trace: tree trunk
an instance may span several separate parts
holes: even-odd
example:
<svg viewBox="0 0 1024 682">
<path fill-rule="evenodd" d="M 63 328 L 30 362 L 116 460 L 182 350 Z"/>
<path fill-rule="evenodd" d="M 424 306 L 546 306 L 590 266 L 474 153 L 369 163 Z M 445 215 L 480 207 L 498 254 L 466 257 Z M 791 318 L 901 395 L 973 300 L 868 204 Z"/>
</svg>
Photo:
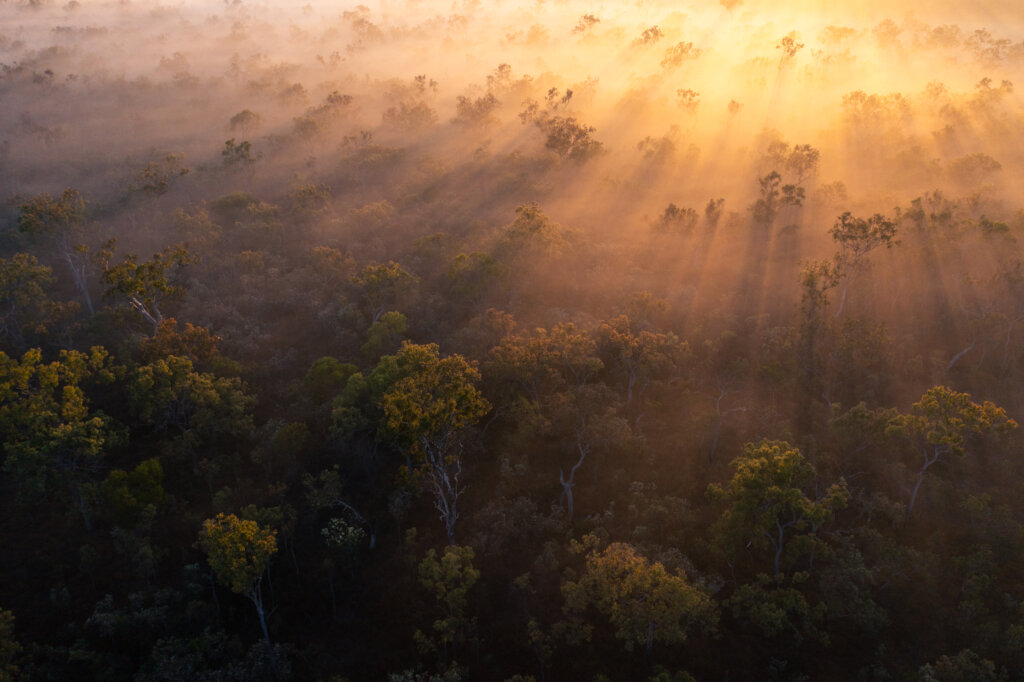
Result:
<svg viewBox="0 0 1024 682">
<path fill-rule="evenodd" d="M 834 317 L 836 320 L 840 317 L 844 310 L 848 292 L 851 283 L 851 279 L 847 279 L 843 286 L 842 291 Z"/>
<path fill-rule="evenodd" d="M 649 664 L 650 662 L 653 649 L 653 641 L 655 624 L 653 619 L 649 619 L 646 637 L 646 657 Z"/>
<path fill-rule="evenodd" d="M 775 544 L 774 566 L 773 564 L 774 572 L 773 577 L 778 577 L 781 572 L 781 560 L 784 544 L 784 529 L 777 521 L 778 538 Z"/>
<path fill-rule="evenodd" d="M 262 575 L 258 580 L 248 596 L 254 605 L 258 615 L 265 642 L 269 645 L 270 643 L 269 631 L 266 623 L 265 612 L 261 590 Z"/>
<path fill-rule="evenodd" d="M 87 507 L 85 501 L 84 496 L 80 489 L 76 484 L 73 488 L 77 506 L 82 516 L 85 528 L 87 532 L 91 533 L 93 529 Z"/>
<path fill-rule="evenodd" d="M 971 350 L 973 349 L 976 343 L 976 338 L 972 340 L 971 344 L 956 354 L 949 362 L 946 369 L 947 371 L 951 370 L 958 360 L 960 359 Z"/>
<path fill-rule="evenodd" d="M 454 530 L 458 518 L 457 503 L 462 491 L 459 486 L 462 464 L 461 444 L 455 443 L 456 450 L 449 456 L 445 455 L 450 449 L 444 441 L 439 444 L 421 442 L 427 461 L 429 478 L 433 488 L 435 507 L 439 512 L 444 523 L 449 545 L 454 545 Z"/>
<path fill-rule="evenodd" d="M 64 254 L 65 260 L 70 270 L 77 289 L 84 298 L 88 312 L 91 318 L 95 313 L 94 308 L 85 278 L 84 272 L 79 269 L 74 262 L 70 250 L 70 246 L 65 243 L 64 250 Z"/>
<path fill-rule="evenodd" d="M 938 447 L 930 456 L 925 450 L 925 461 L 917 476 L 915 484 L 912 490 L 911 496 L 909 501 L 905 518 L 905 523 L 909 523 L 914 505 L 925 474 L 928 468 L 938 460 L 939 456 Z"/>
<path fill-rule="evenodd" d="M 720 436 L 721 429 L 724 421 L 724 416 L 720 414 L 717 417 L 713 435 L 713 439 L 708 456 L 708 463 L 710 464 L 713 462 L 715 453 L 716 452 Z"/>
<path fill-rule="evenodd" d="M 583 463 L 587 454 L 588 450 L 582 443 L 577 442 L 578 451 L 580 455 L 578 460 L 570 471 L 570 475 L 567 480 L 564 476 L 564 472 L 560 469 L 560 482 L 563 488 L 563 492 L 562 499 L 566 502 L 567 517 L 571 522 L 574 512 L 574 499 L 573 495 L 574 479 L 578 470 Z"/>
</svg>

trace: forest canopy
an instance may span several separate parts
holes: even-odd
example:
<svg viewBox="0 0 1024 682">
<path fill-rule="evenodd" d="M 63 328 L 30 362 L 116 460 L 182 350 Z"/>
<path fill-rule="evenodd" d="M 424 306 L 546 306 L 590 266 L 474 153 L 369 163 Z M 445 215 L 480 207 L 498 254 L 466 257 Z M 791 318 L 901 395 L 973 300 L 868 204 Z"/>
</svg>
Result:
<svg viewBox="0 0 1024 682">
<path fill-rule="evenodd" d="M 842 7 L 802 1 L 602 2 L 306 3 L 0 0 L 0 652 L 0 679 L 409 681 L 1024 680 L 1024 440 L 1024 202 L 1020 194 L 1024 21 L 1012 3 L 847 3 Z"/>
</svg>

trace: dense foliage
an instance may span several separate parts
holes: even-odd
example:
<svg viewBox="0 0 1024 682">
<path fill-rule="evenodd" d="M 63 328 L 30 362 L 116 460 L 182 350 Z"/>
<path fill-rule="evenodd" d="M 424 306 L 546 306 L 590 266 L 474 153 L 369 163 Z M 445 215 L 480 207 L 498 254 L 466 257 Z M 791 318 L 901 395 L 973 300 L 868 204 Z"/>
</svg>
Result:
<svg viewBox="0 0 1024 682">
<path fill-rule="evenodd" d="M 968 95 L 934 87 L 928 115 L 976 124 L 941 162 L 923 166 L 898 124 L 913 105 L 895 96 L 850 93 L 843 101 L 844 158 L 871 179 L 822 176 L 828 153 L 770 130 L 758 134 L 728 180 L 694 173 L 700 138 L 677 130 L 633 142 L 589 122 L 587 104 L 597 81 L 567 88 L 552 74 L 516 77 L 505 62 L 473 75 L 479 82 L 446 102 L 425 74 L 382 81 L 337 75 L 370 46 L 469 29 L 466 15 L 389 33 L 361 6 L 339 20 L 350 49 L 317 57 L 331 78 L 307 87 L 284 78 L 292 67 L 236 58 L 226 76 L 199 78 L 179 51 L 160 61 L 161 83 L 62 73 L 65 47 L 0 64 L 0 98 L 19 101 L 138 104 L 165 87 L 198 111 L 211 99 L 223 119 L 168 152 L 159 126 L 108 143 L 133 155 L 86 154 L 35 118 L 0 128 L 0 200 L 0 529 L 0 679 L 226 680 L 1024 680 L 1024 441 L 1017 427 L 1024 401 L 1024 203 L 996 183 L 991 139 L 1010 140 L 1024 120 L 1007 84 L 984 80 Z M 647 50 L 664 79 L 709 56 L 691 41 L 662 43 L 668 24 L 619 39 L 621 49 Z M 1019 48 L 957 32 L 954 47 L 975 56 L 1000 46 L 999 69 L 1020 69 Z M 794 32 L 777 41 L 768 72 L 789 73 L 805 46 Z M 609 23 L 588 12 L 562 32 L 584 47 Z M 678 89 L 678 117 L 695 112 L 700 93 Z M 539 24 L 508 42 L 546 41 Z M 854 38 L 831 25 L 822 45 Z M 265 29 L 241 15 L 231 32 Z M 62 24 L 53 34 L 103 38 Z M 893 50 L 884 21 L 871 36 Z M 922 45 L 942 28 L 916 27 Z M 635 103 L 627 96 L 615 111 L 626 119 Z M 44 12 L 35 2 L 8 12 Z M 22 49 L 0 34 L 0 50 Z"/>
</svg>

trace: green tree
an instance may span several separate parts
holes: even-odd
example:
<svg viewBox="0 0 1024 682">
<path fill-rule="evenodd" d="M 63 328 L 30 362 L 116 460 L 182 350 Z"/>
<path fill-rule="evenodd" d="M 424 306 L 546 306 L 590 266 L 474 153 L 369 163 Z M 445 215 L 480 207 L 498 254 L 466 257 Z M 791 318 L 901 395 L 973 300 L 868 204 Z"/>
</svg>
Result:
<svg viewBox="0 0 1024 682">
<path fill-rule="evenodd" d="M 127 303 L 153 326 L 153 335 L 157 333 L 164 318 L 160 308 L 161 303 L 182 293 L 183 289 L 175 283 L 181 269 L 195 261 L 195 257 L 183 247 L 174 245 L 155 255 L 150 259 L 141 263 L 134 254 L 126 254 L 121 264 L 109 265 L 109 250 L 101 256 L 103 279 L 108 286 L 105 297 L 122 296 Z"/>
<path fill-rule="evenodd" d="M 404 446 L 412 456 L 413 468 L 428 481 L 447 533 L 449 544 L 454 544 L 454 531 L 458 515 L 457 504 L 463 489 L 460 482 L 463 466 L 463 430 L 477 421 L 491 409 L 491 405 L 481 394 L 475 385 L 480 379 L 480 373 L 459 354 L 441 358 L 436 344 L 418 345 L 405 342 L 396 357 L 396 363 L 403 376 L 383 395 L 381 433 Z"/>
<path fill-rule="evenodd" d="M 737 471 L 724 489 L 715 483 L 708 488 L 711 496 L 725 501 L 727 508 L 715 525 L 716 534 L 727 543 L 772 549 L 773 577 L 782 574 L 782 562 L 787 544 L 797 535 L 809 535 L 811 560 L 814 552 L 814 541 L 821 527 L 848 501 L 848 490 L 844 479 L 833 485 L 820 498 L 813 498 L 804 491 L 810 488 L 817 475 L 813 465 L 807 461 L 798 449 L 785 442 L 764 440 L 758 443 L 749 443 L 744 446 L 744 454 L 732 462 Z"/>
<path fill-rule="evenodd" d="M 631 652 L 636 645 L 643 646 L 649 659 L 655 641 L 671 645 L 685 641 L 688 631 L 696 624 L 711 625 L 717 621 L 717 611 L 709 595 L 686 580 L 686 575 L 669 571 L 662 563 L 649 561 L 627 543 L 613 543 L 602 551 L 592 550 L 587 554 L 584 572 L 578 580 L 566 580 L 562 585 L 566 611 L 577 617 L 591 605 L 608 618 L 615 629 L 616 637 L 624 642 L 625 648 Z"/>
<path fill-rule="evenodd" d="M 816 383 L 821 373 L 818 345 L 821 337 L 828 326 L 825 314 L 828 304 L 828 292 L 838 284 L 840 274 L 836 264 L 825 260 L 805 262 L 800 274 L 801 294 L 798 355 L 806 398 L 816 395 Z"/>
<path fill-rule="evenodd" d="M 404 270 L 399 264 L 392 261 L 386 264 L 369 264 L 351 281 L 358 287 L 367 306 L 372 322 L 377 322 L 386 311 L 407 298 L 413 291 L 419 280 L 413 275 Z"/>
<path fill-rule="evenodd" d="M 51 268 L 41 265 L 34 256 L 24 253 L 16 253 L 9 259 L 0 258 L 0 337 L 19 353 L 27 350 L 27 340 L 45 337 L 54 324 L 78 306 L 69 307 L 54 302 L 45 291 L 54 281 Z"/>
<path fill-rule="evenodd" d="M 844 309 L 849 288 L 859 271 L 864 268 L 866 259 L 870 252 L 881 246 L 888 249 L 898 244 L 896 224 L 878 213 L 867 219 L 853 217 L 850 212 L 845 212 L 838 217 L 829 233 L 840 247 L 840 252 L 835 256 L 839 277 L 842 281 L 840 298 L 835 317 L 839 317 Z"/>
<path fill-rule="evenodd" d="M 15 616 L 11 611 L 0 609 L 0 682 L 14 682 L 21 679 L 19 667 L 16 661 L 23 648 L 14 637 Z"/>
<path fill-rule="evenodd" d="M 262 581 L 267 572 L 270 558 L 277 552 L 276 531 L 262 527 L 255 521 L 241 519 L 233 514 L 227 515 L 221 513 L 215 518 L 204 521 L 199 537 L 199 542 L 218 581 L 233 592 L 244 596 L 252 602 L 257 612 L 265 641 L 270 641 L 266 620 L 266 612 L 261 587 Z"/>
<path fill-rule="evenodd" d="M 342 362 L 334 357 L 325 356 L 318 359 L 313 363 L 303 379 L 303 386 L 315 404 L 321 404 L 330 400 L 344 388 L 350 377 L 358 372 L 358 368 L 354 365 Z"/>
<path fill-rule="evenodd" d="M 557 395 L 557 399 L 553 401 L 549 413 L 551 417 L 551 434 L 558 435 L 561 447 L 567 447 L 572 453 L 575 461 L 569 469 L 567 475 L 564 467 L 559 467 L 559 482 L 562 487 L 560 502 L 565 508 L 567 519 L 571 521 L 574 517 L 576 477 L 588 457 L 596 451 L 626 455 L 636 444 L 629 422 L 616 415 L 618 404 L 612 391 L 603 383 L 596 384 L 573 386 Z"/>
<path fill-rule="evenodd" d="M 815 640 L 825 645 L 829 642 L 828 634 L 820 627 L 828 611 L 826 602 L 811 604 L 801 587 L 808 579 L 807 572 L 796 572 L 790 576 L 787 586 L 787 576 L 778 575 L 773 578 L 764 573 L 758 574 L 756 580 L 739 586 L 724 604 L 732 608 L 733 615 L 760 637 L 771 639 L 786 638 L 797 646 L 806 639 Z"/>
<path fill-rule="evenodd" d="M 380 316 L 369 328 L 366 335 L 367 340 L 360 348 L 361 352 L 368 358 L 379 358 L 382 353 L 395 350 L 407 329 L 407 318 L 402 314 L 396 311 L 390 311 Z"/>
<path fill-rule="evenodd" d="M 472 548 L 467 546 L 449 545 L 439 558 L 435 550 L 430 549 L 418 566 L 420 584 L 433 595 L 440 607 L 443 615 L 432 623 L 433 639 L 418 629 L 414 636 L 421 649 L 435 651 L 439 642 L 441 662 L 445 665 L 456 657 L 470 636 L 475 620 L 467 615 L 469 593 L 480 577 L 480 571 L 473 566 L 474 553 Z"/>
<path fill-rule="evenodd" d="M 1008 679 L 1006 672 L 997 668 L 993 662 L 982 658 L 970 649 L 966 649 L 953 656 L 943 655 L 939 660 L 921 667 L 917 678 L 919 682 L 1003 682 Z"/>
<path fill-rule="evenodd" d="M 106 515 L 117 524 L 125 528 L 133 528 L 147 517 L 151 517 L 167 497 L 162 484 L 164 475 L 162 467 L 157 458 L 150 458 L 140 463 L 131 471 L 117 469 L 111 470 L 100 486 L 100 495 Z"/>
<path fill-rule="evenodd" d="M 30 198 L 19 206 L 18 227 L 21 232 L 27 233 L 51 249 L 55 257 L 65 263 L 76 287 L 85 302 L 89 315 L 95 314 L 88 286 L 88 276 L 91 264 L 89 248 L 84 242 L 86 238 L 86 202 L 77 189 L 69 188 L 64 190 L 60 197 L 55 199 L 49 194 L 40 194 Z"/>
<path fill-rule="evenodd" d="M 670 377 L 687 348 L 674 333 L 658 333 L 644 330 L 634 333 L 629 317 L 622 315 L 602 324 L 596 332 L 598 350 L 606 367 L 614 367 L 625 377 L 626 391 L 625 409 L 630 410 L 636 400 L 642 399 L 652 380 Z"/>
<path fill-rule="evenodd" d="M 909 523 L 921 485 L 928 469 L 943 457 L 949 455 L 964 456 L 968 436 L 1004 432 L 1017 428 L 1017 423 L 1008 417 L 1005 410 L 988 401 L 979 404 L 972 401 L 969 394 L 956 391 L 945 386 L 935 386 L 924 393 L 919 401 L 913 404 L 911 414 L 897 414 L 890 423 L 889 433 L 908 437 L 914 444 L 922 456 L 922 463 L 915 480 L 907 507 L 906 519 Z"/>
<path fill-rule="evenodd" d="M 157 328 L 153 336 L 142 339 L 139 345 L 139 357 L 142 362 L 147 364 L 172 355 L 187 358 L 198 368 L 211 368 L 218 360 L 222 364 L 231 364 L 219 352 L 220 337 L 212 334 L 209 329 L 186 322 L 183 329 L 179 329 L 178 322 L 173 318 L 164 318 Z"/>
<path fill-rule="evenodd" d="M 610 389 L 602 383 L 592 383 L 604 367 L 594 337 L 570 323 L 556 325 L 549 330 L 539 328 L 529 335 L 509 335 L 490 352 L 486 369 L 501 397 L 500 406 L 515 423 L 527 432 L 537 430 L 557 434 L 573 454 L 574 462 L 570 468 L 559 468 L 559 480 L 562 490 L 561 500 L 571 521 L 574 513 L 576 476 L 594 448 L 615 449 L 632 438 L 628 422 L 615 414 L 617 404 Z"/>
<path fill-rule="evenodd" d="M 253 423 L 250 411 L 255 405 L 255 398 L 249 395 L 240 379 L 217 377 L 213 374 L 196 372 L 189 358 L 171 355 L 156 360 L 137 369 L 129 388 L 129 395 L 134 411 L 142 421 L 158 431 L 170 430 L 178 432 L 176 444 L 191 456 L 194 470 L 198 471 L 197 447 L 223 437 L 235 440 L 248 437 L 252 433 Z"/>
<path fill-rule="evenodd" d="M 361 525 L 365 526 L 368 534 L 369 549 L 374 549 L 376 545 L 376 527 L 354 506 L 343 498 L 344 485 L 336 465 L 334 468 L 322 471 L 315 477 L 308 473 L 303 475 L 303 485 L 306 490 L 306 498 L 311 507 L 317 510 L 340 508 L 344 510 Z"/>
<path fill-rule="evenodd" d="M 595 342 L 591 335 L 571 323 L 557 324 L 549 329 L 537 328 L 530 334 L 509 334 L 490 351 L 486 366 L 488 376 L 492 376 L 499 388 L 507 392 L 509 386 L 530 404 L 532 411 L 546 412 L 555 396 L 573 386 L 582 386 L 593 380 L 604 367 Z M 507 399 L 511 402 L 517 401 L 520 396 L 512 396 Z"/>
<path fill-rule="evenodd" d="M 45 363 L 38 348 L 27 351 L 19 362 L 0 351 L 0 427 L 6 455 L 4 469 L 16 479 L 20 495 L 26 499 L 39 499 L 63 491 L 69 494 L 73 503 L 80 513 L 87 531 L 92 529 L 87 497 L 87 484 L 101 468 L 103 459 L 109 449 L 123 440 L 123 429 L 110 417 L 99 411 L 91 411 L 86 391 L 88 384 L 110 384 L 123 374 L 123 368 L 115 365 L 104 349 L 95 346 L 89 353 L 62 350 L 57 361 Z"/>
<path fill-rule="evenodd" d="M 445 273 L 450 284 L 452 291 L 459 299 L 477 304 L 487 299 L 492 293 L 506 282 L 509 274 L 508 267 L 488 254 L 477 252 L 459 253 L 452 261 Z"/>
<path fill-rule="evenodd" d="M 569 245 L 568 232 L 559 225 L 551 220 L 540 208 L 537 203 L 518 206 L 515 210 L 515 220 L 501 228 L 493 252 L 496 258 L 510 267 L 522 273 L 534 272 L 540 264 L 563 253 Z"/>
<path fill-rule="evenodd" d="M 242 168 L 248 171 L 251 169 L 252 165 L 262 157 L 261 153 L 253 156 L 251 143 L 246 140 L 236 143 L 235 138 L 231 138 L 225 142 L 224 148 L 221 152 L 223 165 L 227 168 Z"/>
<path fill-rule="evenodd" d="M 332 193 L 329 185 L 296 182 L 290 190 L 286 198 L 286 205 L 289 215 L 293 221 L 303 225 L 308 225 L 318 220 L 322 220 L 330 213 L 332 200 Z"/>
</svg>

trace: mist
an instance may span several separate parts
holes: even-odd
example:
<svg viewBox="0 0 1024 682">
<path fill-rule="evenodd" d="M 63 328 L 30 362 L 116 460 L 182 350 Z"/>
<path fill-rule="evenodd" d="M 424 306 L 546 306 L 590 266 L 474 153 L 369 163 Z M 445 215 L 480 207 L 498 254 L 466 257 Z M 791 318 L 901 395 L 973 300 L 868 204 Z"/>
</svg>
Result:
<svg viewBox="0 0 1024 682">
<path fill-rule="evenodd" d="M 472 0 L 290 3 L 0 0 L 0 434 L 5 444 L 0 496 L 13 556 L 0 563 L 0 637 L 20 642 L 10 663 L 29 679 L 387 679 L 391 680 L 804 679 L 1021 679 L 1024 584 L 1011 568 L 1024 557 L 1019 420 L 1024 416 L 1022 287 L 1024 15 L 1006 2 L 600 2 Z M 220 553 L 241 532 L 254 563 L 241 579 Z M 770 471 L 790 502 L 752 498 L 754 471 Z M 172 666 L 189 650 L 189 672 Z"/>
</svg>

